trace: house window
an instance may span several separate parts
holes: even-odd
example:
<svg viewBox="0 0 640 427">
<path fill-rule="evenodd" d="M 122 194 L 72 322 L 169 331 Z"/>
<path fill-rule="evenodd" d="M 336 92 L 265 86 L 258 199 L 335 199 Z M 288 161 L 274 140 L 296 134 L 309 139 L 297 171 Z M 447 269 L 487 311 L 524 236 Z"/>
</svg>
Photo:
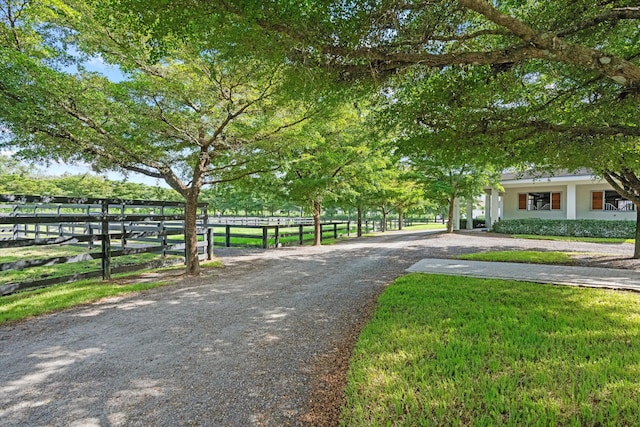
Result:
<svg viewBox="0 0 640 427">
<path fill-rule="evenodd" d="M 620 195 L 616 191 L 610 190 L 603 191 L 592 191 L 592 210 L 617 211 L 635 211 L 635 205 L 629 200 Z"/>
<path fill-rule="evenodd" d="M 561 193 L 557 192 L 531 192 L 529 193 L 520 193 L 518 200 L 518 208 L 521 210 L 561 210 Z"/>
</svg>

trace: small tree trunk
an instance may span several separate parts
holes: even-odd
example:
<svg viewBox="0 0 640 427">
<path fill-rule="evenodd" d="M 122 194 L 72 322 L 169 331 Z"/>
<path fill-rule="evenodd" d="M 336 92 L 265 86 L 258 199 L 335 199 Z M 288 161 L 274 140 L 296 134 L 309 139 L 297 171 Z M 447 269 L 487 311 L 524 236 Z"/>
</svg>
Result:
<svg viewBox="0 0 640 427">
<path fill-rule="evenodd" d="M 451 197 L 449 201 L 448 219 L 447 228 L 447 233 L 452 233 L 453 231 L 453 223 L 454 211 L 455 197 Z"/>
<path fill-rule="evenodd" d="M 313 209 L 314 231 L 314 241 L 313 246 L 317 246 L 321 245 L 321 227 L 320 222 L 322 207 L 321 202 L 314 200 L 313 205 Z"/>
<path fill-rule="evenodd" d="M 633 258 L 636 259 L 640 259 L 640 203 L 635 203 L 636 213 L 636 227 L 635 236 L 634 253 Z"/>
<path fill-rule="evenodd" d="M 383 206 L 382 213 L 383 217 L 381 227 L 381 232 L 386 232 L 387 230 L 387 212 L 385 208 Z"/>
<path fill-rule="evenodd" d="M 362 211 L 362 206 L 359 205 L 357 208 L 357 237 L 362 237 Z"/>
<path fill-rule="evenodd" d="M 402 230 L 403 228 L 403 210 L 400 208 L 398 208 L 398 230 Z"/>
<path fill-rule="evenodd" d="M 198 197 L 197 192 L 194 191 L 195 195 L 190 195 L 186 198 L 185 215 L 184 225 L 185 229 L 185 250 L 186 274 L 191 275 L 200 275 L 200 268 L 198 255 L 196 222 L 198 205 L 197 207 Z"/>
</svg>

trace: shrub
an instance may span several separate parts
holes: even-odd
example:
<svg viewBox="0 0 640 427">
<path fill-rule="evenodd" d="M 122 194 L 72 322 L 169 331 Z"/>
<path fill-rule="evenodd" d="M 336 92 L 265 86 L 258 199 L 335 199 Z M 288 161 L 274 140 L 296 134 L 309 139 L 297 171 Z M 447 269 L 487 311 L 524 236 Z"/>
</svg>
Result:
<svg viewBox="0 0 640 427">
<path fill-rule="evenodd" d="M 586 219 L 576 220 L 554 220 L 532 219 L 518 219 L 516 220 L 503 220 L 495 223 L 492 228 L 492 232 L 508 234 L 527 234 L 555 236 L 591 237 L 622 238 L 626 239 L 635 237 L 636 222 L 632 221 L 624 221 L 590 220 Z"/>
</svg>

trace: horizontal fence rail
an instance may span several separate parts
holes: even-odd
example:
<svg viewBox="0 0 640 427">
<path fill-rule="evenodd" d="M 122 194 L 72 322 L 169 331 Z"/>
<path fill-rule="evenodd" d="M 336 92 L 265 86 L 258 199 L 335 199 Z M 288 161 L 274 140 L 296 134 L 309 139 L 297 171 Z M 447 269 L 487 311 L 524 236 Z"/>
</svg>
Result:
<svg viewBox="0 0 640 427">
<path fill-rule="evenodd" d="M 0 250 L 35 247 L 51 248 L 51 254 L 32 258 L 0 257 L 0 272 L 35 268 L 100 260 L 100 266 L 89 271 L 54 277 L 45 277 L 13 283 L 0 282 L 0 296 L 21 290 L 95 277 L 110 278 L 111 274 L 164 264 L 168 255 L 178 255 L 184 260 L 185 241 L 184 232 L 184 219 L 185 203 L 178 202 L 29 196 L 17 195 L 0 195 Z M 208 221 L 207 204 L 202 202 L 198 207 L 199 212 L 197 216 L 198 252 L 201 258 L 212 258 L 213 241 Z M 159 260 L 131 265 L 113 265 L 112 261 L 120 257 L 152 253 L 160 255 Z M 71 253 L 56 256 L 55 251 Z"/>
</svg>

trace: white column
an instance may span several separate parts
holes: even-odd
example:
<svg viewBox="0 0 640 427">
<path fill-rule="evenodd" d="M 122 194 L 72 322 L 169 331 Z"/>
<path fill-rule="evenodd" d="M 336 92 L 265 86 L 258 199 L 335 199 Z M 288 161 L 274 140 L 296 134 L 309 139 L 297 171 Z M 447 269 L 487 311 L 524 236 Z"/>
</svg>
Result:
<svg viewBox="0 0 640 427">
<path fill-rule="evenodd" d="M 491 190 L 491 208 L 490 206 L 491 212 L 490 217 L 491 221 L 490 223 L 492 225 L 499 220 L 499 191 L 495 188 Z"/>
<path fill-rule="evenodd" d="M 491 190 L 485 190 L 485 204 L 484 208 L 485 220 L 485 226 L 490 229 L 491 223 Z"/>
<path fill-rule="evenodd" d="M 459 230 L 460 228 L 460 201 L 457 197 L 454 201 L 453 221 L 453 230 Z"/>
<path fill-rule="evenodd" d="M 566 219 L 577 219 L 577 212 L 576 183 L 571 183 L 567 184 L 566 201 Z"/>
<path fill-rule="evenodd" d="M 468 230 L 473 229 L 473 200 L 469 200 L 468 202 L 467 200 L 466 212 L 466 216 L 467 220 L 466 227 Z"/>
</svg>

